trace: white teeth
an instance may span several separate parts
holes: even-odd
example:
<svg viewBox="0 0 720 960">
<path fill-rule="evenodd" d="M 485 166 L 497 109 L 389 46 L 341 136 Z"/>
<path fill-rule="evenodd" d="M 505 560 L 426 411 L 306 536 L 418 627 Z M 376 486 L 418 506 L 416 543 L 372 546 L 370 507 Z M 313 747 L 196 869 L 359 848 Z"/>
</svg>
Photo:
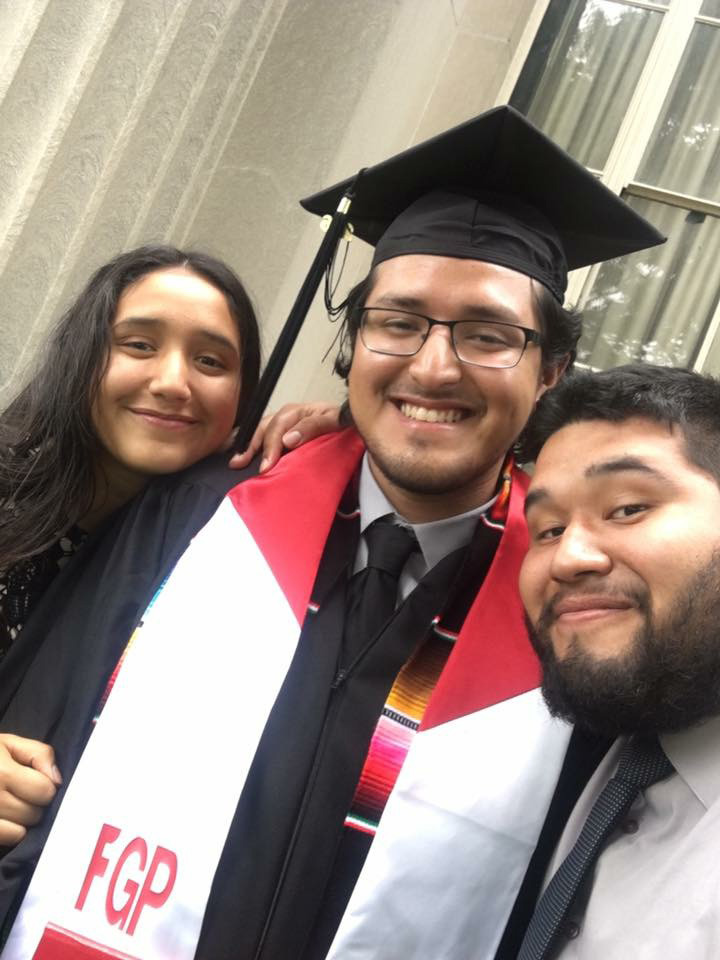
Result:
<svg viewBox="0 0 720 960">
<path fill-rule="evenodd" d="M 400 404 L 400 411 L 407 417 L 411 419 L 428 422 L 447 423 L 453 423 L 458 421 L 463 418 L 463 411 L 455 409 L 437 409 L 414 405 L 404 402 Z"/>
</svg>

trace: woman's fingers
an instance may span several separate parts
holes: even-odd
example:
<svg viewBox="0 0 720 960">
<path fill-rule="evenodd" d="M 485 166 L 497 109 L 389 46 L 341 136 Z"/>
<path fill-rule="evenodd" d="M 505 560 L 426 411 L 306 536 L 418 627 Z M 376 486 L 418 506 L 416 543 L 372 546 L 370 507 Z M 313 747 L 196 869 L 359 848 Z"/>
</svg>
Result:
<svg viewBox="0 0 720 960">
<path fill-rule="evenodd" d="M 230 461 L 230 466 L 237 469 L 247 466 L 262 447 L 261 473 L 268 470 L 279 460 L 285 450 L 293 449 L 321 435 L 341 429 L 339 422 L 339 407 L 323 403 L 287 404 L 274 414 L 264 417 L 256 431 L 247 450 L 234 455 Z"/>
<path fill-rule="evenodd" d="M 53 748 L 39 741 L 10 734 L 0 734 L 0 846 L 14 846 L 25 836 L 26 828 L 38 822 L 46 806 L 51 802 L 61 781 L 60 773 L 56 766 Z"/>
</svg>

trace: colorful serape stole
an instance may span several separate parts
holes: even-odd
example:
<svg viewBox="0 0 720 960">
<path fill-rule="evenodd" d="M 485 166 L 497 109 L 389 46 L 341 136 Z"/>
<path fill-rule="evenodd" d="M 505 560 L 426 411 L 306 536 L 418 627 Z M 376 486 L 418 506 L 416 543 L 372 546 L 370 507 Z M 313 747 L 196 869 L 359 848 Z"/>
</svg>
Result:
<svg viewBox="0 0 720 960">
<path fill-rule="evenodd" d="M 428 703 L 458 635 L 442 628 L 437 616 L 430 634 L 399 672 L 374 732 L 367 756 L 345 825 L 374 837 L 381 816 L 411 744 L 423 718 Z M 498 531 L 498 539 L 506 522 L 513 462 L 511 456 L 504 465 L 501 491 L 488 511 L 481 515 L 479 522 Z"/>
<path fill-rule="evenodd" d="M 133 632 L 107 682 L 103 693 L 98 704 L 95 714 L 92 719 L 92 726 L 96 724 L 105 706 L 129 651 L 132 646 L 135 639 L 142 624 L 141 622 Z"/>
<path fill-rule="evenodd" d="M 107 682 L 99 702 L 92 720 L 92 727 L 96 725 L 99 718 L 102 713 L 127 656 L 143 625 L 142 619 L 135 628 L 111 674 Z M 149 611 L 165 585 L 169 577 L 169 573 L 163 580 L 160 586 L 156 591 L 146 609 L 145 614 Z"/>
<path fill-rule="evenodd" d="M 423 716 L 433 690 L 444 667 L 456 636 L 447 633 L 443 635 L 436 625 L 430 637 L 423 643 L 398 674 L 373 735 L 368 753 L 345 825 L 371 835 L 375 834 L 380 817 Z"/>
</svg>

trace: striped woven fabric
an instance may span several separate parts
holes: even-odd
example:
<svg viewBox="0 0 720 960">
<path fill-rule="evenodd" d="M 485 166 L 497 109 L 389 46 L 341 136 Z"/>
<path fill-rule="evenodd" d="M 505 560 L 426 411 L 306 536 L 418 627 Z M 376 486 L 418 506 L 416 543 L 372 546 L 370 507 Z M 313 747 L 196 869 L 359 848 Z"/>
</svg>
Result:
<svg viewBox="0 0 720 960">
<path fill-rule="evenodd" d="M 374 733 L 356 792 L 344 825 L 374 835 L 382 812 L 401 768 L 413 737 L 418 728 L 431 694 L 450 653 L 455 638 L 451 635 L 434 632 L 416 652 L 399 673 Z"/>
<path fill-rule="evenodd" d="M 370 835 L 374 835 L 388 798 L 395 784 L 413 738 L 419 727 L 433 691 L 458 636 L 440 627 L 436 617 L 431 634 L 419 647 L 398 674 L 375 730 L 345 825 Z M 513 461 L 510 457 L 504 467 L 501 493 L 480 521 L 493 528 L 502 529 L 506 519 Z"/>
<path fill-rule="evenodd" d="M 96 724 L 105 706 L 126 658 L 142 626 L 142 620 L 139 625 L 135 628 L 118 661 L 111 675 L 106 684 L 105 688 L 94 715 L 92 719 L 92 726 Z"/>
<path fill-rule="evenodd" d="M 93 727 L 96 725 L 111 693 L 117 678 L 122 668 L 126 658 L 138 635 L 143 626 L 142 619 L 135 628 L 128 641 L 106 684 L 92 720 Z M 170 575 L 166 576 L 153 596 L 145 612 L 145 616 L 152 607 L 163 588 Z"/>
</svg>

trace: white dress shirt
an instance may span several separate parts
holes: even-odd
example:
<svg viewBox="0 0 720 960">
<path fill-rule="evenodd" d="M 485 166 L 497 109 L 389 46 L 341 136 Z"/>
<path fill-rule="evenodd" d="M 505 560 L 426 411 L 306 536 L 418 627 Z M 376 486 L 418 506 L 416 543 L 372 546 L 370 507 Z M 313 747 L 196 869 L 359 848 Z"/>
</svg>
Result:
<svg viewBox="0 0 720 960">
<path fill-rule="evenodd" d="M 478 519 L 495 503 L 496 495 L 484 504 L 467 512 L 436 521 L 413 524 L 395 512 L 394 508 L 380 488 L 371 471 L 367 453 L 363 456 L 359 485 L 360 530 L 362 534 L 371 523 L 382 517 L 390 515 L 393 521 L 413 529 L 420 549 L 412 554 L 404 567 L 399 580 L 398 602 L 404 600 L 426 573 L 448 554 L 471 542 Z M 363 570 L 367 563 L 368 547 L 361 535 L 356 555 L 353 573 Z"/>
<path fill-rule="evenodd" d="M 621 827 L 611 837 L 573 909 L 555 956 L 565 960 L 716 960 L 720 957 L 720 716 L 686 732 L 659 737 L 661 743 L 676 772 L 667 779 L 649 787 L 635 802 Z M 617 767 L 621 741 L 615 743 L 580 797 L 556 850 L 546 881 L 555 871 L 575 841 L 598 794 Z"/>
</svg>

